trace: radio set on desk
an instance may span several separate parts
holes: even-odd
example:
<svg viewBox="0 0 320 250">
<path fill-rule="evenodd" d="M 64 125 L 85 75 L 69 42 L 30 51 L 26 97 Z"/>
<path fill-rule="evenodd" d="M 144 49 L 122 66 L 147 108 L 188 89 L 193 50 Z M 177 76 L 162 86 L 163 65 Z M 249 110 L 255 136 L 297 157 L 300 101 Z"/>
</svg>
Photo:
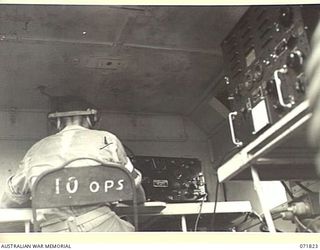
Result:
<svg viewBox="0 0 320 250">
<path fill-rule="evenodd" d="M 231 111 L 229 115 L 229 121 L 232 139 L 233 143 L 237 146 L 243 146 L 249 143 L 268 127 L 275 123 L 305 99 L 305 90 L 307 86 L 304 71 L 304 63 L 310 51 L 310 38 L 319 19 L 319 7 L 315 6 L 256 6 L 250 7 L 227 37 L 222 43 L 224 61 L 227 75 L 225 79 L 227 85 Z"/>
<path fill-rule="evenodd" d="M 146 194 L 147 201 L 183 202 L 195 201 L 204 199 L 206 195 L 204 178 L 201 169 L 201 163 L 198 159 L 194 158 L 159 157 L 151 156 L 135 156 L 132 160 L 134 167 L 141 171 L 143 179 L 142 180 L 142 185 Z"/>
</svg>

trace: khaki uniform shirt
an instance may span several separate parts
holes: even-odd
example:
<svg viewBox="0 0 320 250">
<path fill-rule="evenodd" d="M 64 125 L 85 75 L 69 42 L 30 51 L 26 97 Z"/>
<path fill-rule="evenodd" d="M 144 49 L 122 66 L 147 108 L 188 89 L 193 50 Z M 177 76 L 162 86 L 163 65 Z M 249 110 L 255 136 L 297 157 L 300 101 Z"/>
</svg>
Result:
<svg viewBox="0 0 320 250">
<path fill-rule="evenodd" d="M 24 205 L 30 200 L 31 188 L 32 184 L 37 176 L 48 169 L 61 166 L 66 162 L 73 159 L 87 157 L 97 159 L 106 163 L 119 163 L 125 166 L 132 174 L 135 179 L 136 185 L 140 184 L 141 180 L 141 174 L 135 169 L 126 155 L 125 151 L 121 143 L 115 135 L 105 131 L 92 130 L 79 126 L 73 125 L 67 127 L 60 132 L 51 136 L 44 138 L 31 147 L 20 164 L 18 170 L 15 175 L 11 176 L 8 180 L 2 200 L 2 206 L 12 207 Z M 48 209 L 40 210 L 43 212 L 38 214 L 38 219 L 46 222 L 52 219 L 62 221 L 71 216 L 77 216 L 97 208 L 98 207 L 92 206 L 71 207 Z M 100 164 L 91 160 L 80 160 L 74 162 L 69 165 L 71 167 L 92 166 Z"/>
</svg>

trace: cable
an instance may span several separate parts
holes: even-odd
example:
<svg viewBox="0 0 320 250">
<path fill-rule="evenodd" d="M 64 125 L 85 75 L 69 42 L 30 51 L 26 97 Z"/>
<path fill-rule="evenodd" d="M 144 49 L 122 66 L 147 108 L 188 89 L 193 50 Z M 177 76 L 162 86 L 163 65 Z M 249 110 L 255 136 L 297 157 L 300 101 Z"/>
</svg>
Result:
<svg viewBox="0 0 320 250">
<path fill-rule="evenodd" d="M 211 224 L 212 229 L 214 229 L 215 217 L 217 205 L 218 199 L 219 188 L 220 184 L 218 179 L 217 177 L 216 190 L 215 195 L 215 199 L 214 210 L 212 215 Z M 222 157 L 218 165 L 216 166 L 220 166 L 229 155 L 230 157 L 230 155 L 233 151 L 237 149 L 238 150 L 240 150 L 239 147 L 234 147 Z"/>
<path fill-rule="evenodd" d="M 281 183 L 285 189 L 285 190 L 292 200 L 296 199 L 295 198 L 293 194 L 284 181 L 281 181 Z"/>
<path fill-rule="evenodd" d="M 259 220 L 261 224 L 265 224 L 265 222 L 263 218 L 255 211 L 252 211 L 250 215 L 254 215 L 257 219 L 258 217 L 258 221 Z"/>
<path fill-rule="evenodd" d="M 310 228 L 313 224 L 319 220 L 320 220 L 320 216 L 318 216 L 316 217 L 309 222 L 306 226 L 307 231 L 308 230 L 312 230 Z"/>
<path fill-rule="evenodd" d="M 264 220 L 263 219 L 257 212 L 253 211 L 252 212 L 248 212 L 244 220 L 240 223 L 239 223 L 237 227 L 242 224 L 246 222 L 247 221 L 249 217 L 253 220 L 256 218 L 257 218 L 259 222 L 258 223 L 254 223 L 250 225 L 251 226 L 245 228 L 244 231 L 248 229 L 258 225 L 261 224 L 265 224 Z"/>
<path fill-rule="evenodd" d="M 196 233 L 198 226 L 198 225 L 200 218 L 203 205 L 205 198 L 206 200 L 207 195 L 206 193 L 202 199 L 201 204 L 200 202 L 200 207 L 196 220 L 194 230 Z"/>
<path fill-rule="evenodd" d="M 218 180 L 217 179 L 216 187 L 215 200 L 214 209 L 211 221 L 211 226 L 213 230 L 214 228 L 215 218 L 217 205 L 218 197 L 219 188 L 220 184 Z"/>
<path fill-rule="evenodd" d="M 308 228 L 301 222 L 297 216 L 294 216 L 294 221 L 301 227 L 302 227 L 305 232 L 307 232 L 312 233 L 313 231 Z"/>
<path fill-rule="evenodd" d="M 129 151 L 130 155 L 129 157 L 130 159 L 134 159 L 135 158 L 135 154 L 134 153 L 129 147 L 124 144 L 122 144 L 125 149 L 125 150 Z"/>
<path fill-rule="evenodd" d="M 247 221 L 249 216 L 250 216 L 253 221 L 256 217 L 257 218 L 259 222 L 255 223 L 251 222 L 251 224 L 243 229 L 242 230 L 242 231 L 246 231 L 246 230 L 256 226 L 260 224 L 262 225 L 259 229 L 264 232 L 269 232 L 268 228 L 265 221 L 263 217 L 258 214 L 257 212 L 253 211 L 249 213 L 248 212 L 245 219 L 240 223 L 239 223 L 237 227 L 242 224 L 246 222 Z M 273 220 L 277 220 L 277 219 L 281 218 L 281 216 L 278 212 L 277 214 L 272 214 L 272 218 Z M 276 231 L 279 232 L 284 232 L 280 230 L 276 228 Z"/>
<path fill-rule="evenodd" d="M 222 183 L 222 188 L 224 196 L 224 201 L 227 202 L 227 194 L 226 187 L 225 183 Z"/>
<path fill-rule="evenodd" d="M 240 224 L 245 223 L 248 219 L 250 215 L 250 212 L 246 212 L 248 213 L 244 213 L 246 214 L 244 220 L 238 224 Z"/>
<path fill-rule="evenodd" d="M 300 183 L 302 182 L 296 181 L 294 182 L 302 189 L 308 192 L 313 193 L 314 193 L 314 192 L 302 184 Z"/>
</svg>

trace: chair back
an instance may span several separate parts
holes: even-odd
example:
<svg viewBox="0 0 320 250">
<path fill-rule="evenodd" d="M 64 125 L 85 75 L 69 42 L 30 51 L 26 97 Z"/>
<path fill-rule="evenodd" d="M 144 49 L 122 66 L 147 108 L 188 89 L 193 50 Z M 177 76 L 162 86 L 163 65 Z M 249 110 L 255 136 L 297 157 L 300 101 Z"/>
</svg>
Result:
<svg viewBox="0 0 320 250">
<path fill-rule="evenodd" d="M 39 231 L 39 223 L 37 220 L 36 209 L 89 205 L 120 201 L 133 201 L 133 206 L 134 222 L 136 230 L 138 229 L 137 202 L 137 198 L 135 183 L 129 171 L 123 166 L 119 164 L 111 163 L 106 164 L 94 158 L 77 158 L 64 163 L 62 166 L 48 170 L 39 175 L 32 186 L 31 194 L 32 200 L 32 209 L 35 231 Z M 99 163 L 97 166 L 69 167 L 69 164 L 79 160 L 93 160 Z"/>
</svg>

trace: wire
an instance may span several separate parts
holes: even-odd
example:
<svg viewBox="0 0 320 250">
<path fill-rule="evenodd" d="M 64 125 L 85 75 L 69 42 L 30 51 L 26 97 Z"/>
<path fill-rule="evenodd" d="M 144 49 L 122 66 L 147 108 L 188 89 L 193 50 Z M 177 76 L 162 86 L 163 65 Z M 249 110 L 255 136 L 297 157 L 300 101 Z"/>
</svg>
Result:
<svg viewBox="0 0 320 250">
<path fill-rule="evenodd" d="M 302 189 L 308 192 L 313 193 L 314 193 L 314 192 L 302 184 L 300 183 L 302 182 L 296 181 L 294 182 Z"/>
<path fill-rule="evenodd" d="M 214 206 L 214 210 L 212 215 L 211 224 L 212 229 L 214 229 L 215 217 L 217 205 L 218 199 L 219 188 L 220 184 L 218 178 L 217 179 L 216 188 Z M 222 157 L 218 165 L 216 166 L 220 166 L 224 161 L 227 157 L 231 155 L 231 153 L 237 149 L 237 150 L 241 150 L 240 149 L 239 147 L 234 147 Z"/>
<path fill-rule="evenodd" d="M 132 159 L 136 158 L 135 157 L 135 154 L 134 153 L 129 147 L 124 144 L 122 144 L 126 151 L 127 150 L 130 154 L 129 158 Z"/>
<path fill-rule="evenodd" d="M 217 205 L 218 197 L 219 188 L 220 184 L 218 180 L 217 179 L 216 187 L 215 200 L 214 209 L 211 221 L 211 226 L 213 230 L 214 228 L 215 218 Z"/>
<path fill-rule="evenodd" d="M 302 229 L 306 232 L 312 233 L 313 231 L 308 228 L 301 222 L 297 216 L 294 216 L 294 221 L 302 228 L 304 228 Z"/>
<path fill-rule="evenodd" d="M 253 211 L 252 210 L 251 215 L 253 215 L 257 218 L 259 218 L 257 219 L 261 222 L 259 223 L 265 224 L 265 222 L 261 216 L 255 211 Z"/>
<path fill-rule="evenodd" d="M 225 183 L 222 183 L 222 188 L 224 196 L 224 201 L 227 202 L 227 192 Z"/>
<path fill-rule="evenodd" d="M 284 181 L 281 181 L 281 183 L 285 189 L 285 190 L 292 200 L 296 199 L 295 198 L 293 194 Z"/>
<path fill-rule="evenodd" d="M 258 214 L 257 212 L 253 211 L 248 213 L 247 212 L 246 218 L 236 226 L 238 227 L 242 224 L 246 222 L 247 221 L 249 216 L 250 216 L 253 221 L 256 218 L 260 221 L 256 223 L 252 222 L 251 223 L 251 224 L 243 229 L 242 230 L 242 231 L 246 231 L 246 230 L 256 226 L 260 224 L 262 225 L 258 228 L 262 231 L 265 232 L 269 232 L 269 230 L 263 217 Z M 281 216 L 280 214 L 272 214 L 272 219 L 274 220 L 276 220 L 282 217 Z M 276 231 L 279 232 L 284 232 L 280 230 L 276 228 Z"/>
<path fill-rule="evenodd" d="M 203 205 L 205 198 L 206 200 L 207 195 L 206 193 L 202 199 L 201 204 L 200 202 L 200 207 L 196 220 L 194 230 L 196 233 L 198 226 L 198 225 L 200 218 Z"/>
<path fill-rule="evenodd" d="M 309 222 L 306 226 L 307 231 L 308 230 L 312 230 L 310 228 L 313 224 L 319 220 L 320 220 L 320 216 L 318 216 L 316 217 Z"/>
<path fill-rule="evenodd" d="M 259 221 L 258 223 L 254 223 L 250 225 L 251 226 L 245 228 L 244 231 L 248 229 L 258 225 L 261 224 L 265 224 L 264 220 L 263 219 L 257 212 L 253 211 L 252 212 L 248 212 L 246 215 L 245 219 L 241 222 L 239 223 L 237 227 L 242 224 L 246 222 L 250 216 L 251 219 L 253 219 L 257 218 Z"/>
<path fill-rule="evenodd" d="M 248 213 L 245 213 L 245 217 L 243 221 L 238 224 L 242 224 L 245 223 L 248 219 L 250 215 L 250 212 L 246 212 Z"/>
</svg>

